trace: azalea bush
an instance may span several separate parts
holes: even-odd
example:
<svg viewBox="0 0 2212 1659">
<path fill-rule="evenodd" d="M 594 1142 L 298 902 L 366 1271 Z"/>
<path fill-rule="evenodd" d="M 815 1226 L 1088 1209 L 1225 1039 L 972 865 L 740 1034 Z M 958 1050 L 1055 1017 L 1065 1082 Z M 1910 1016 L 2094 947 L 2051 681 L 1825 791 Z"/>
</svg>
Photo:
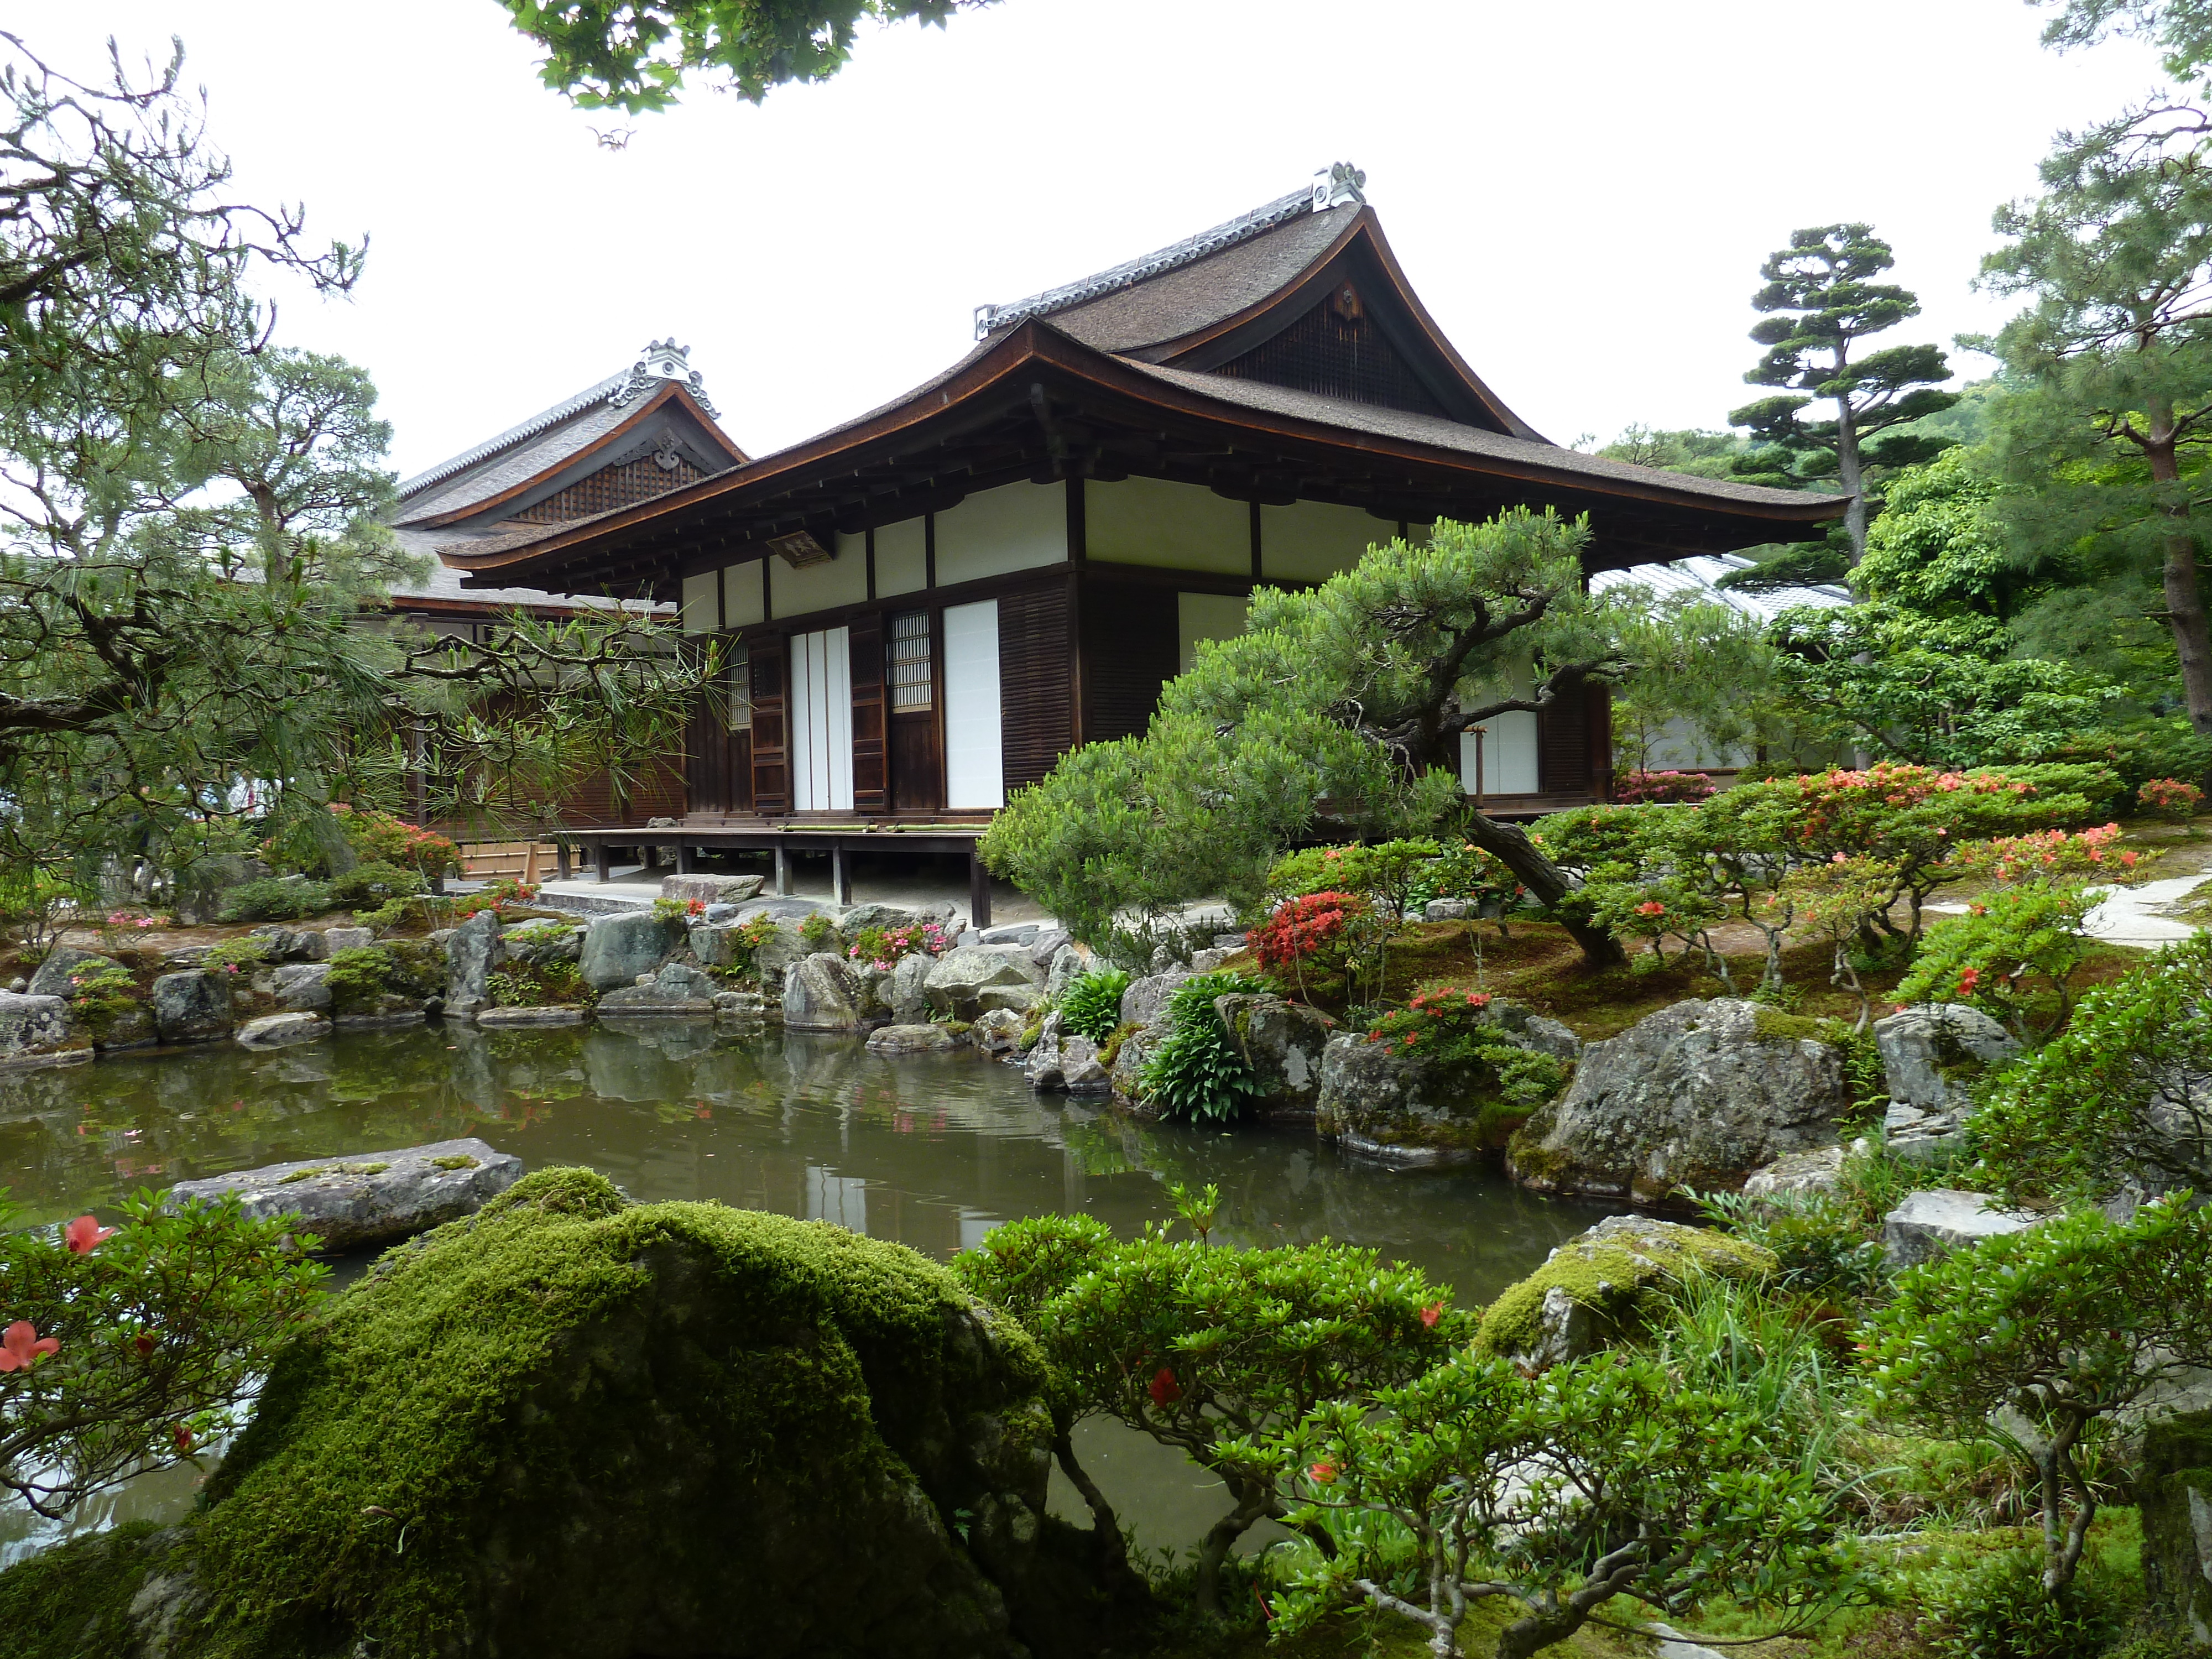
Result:
<svg viewBox="0 0 2212 1659">
<path fill-rule="evenodd" d="M 2144 878 L 2149 865 L 2162 855 L 2162 849 L 2140 850 L 2117 846 L 2123 831 L 2116 822 L 2069 834 L 2058 829 L 1966 843 L 1955 849 L 1945 868 L 1957 878 L 1983 876 L 1999 882 L 2015 882 L 2087 875 L 2120 885 Z"/>
<path fill-rule="evenodd" d="M 1332 1244 L 1247 1249 L 1212 1248 L 1218 1191 L 1174 1194 L 1194 1236 L 1174 1240 L 1165 1227 L 1125 1243 L 1089 1216 L 1052 1216 L 1006 1224 L 955 1261 L 954 1270 L 978 1294 L 1006 1308 L 1037 1337 L 1071 1392 L 1067 1419 L 1108 1414 L 1223 1475 L 1231 1505 L 1201 1540 L 1197 1554 L 1200 1602 L 1218 1612 L 1221 1567 L 1236 1540 L 1258 1522 L 1286 1513 L 1285 1486 L 1273 1474 L 1224 1461 L 1231 1442 L 1299 1419 L 1325 1401 L 1363 1402 L 1429 1370 L 1473 1338 L 1474 1321 L 1417 1269 L 1382 1261 L 1375 1251 Z M 1074 1460 L 1063 1420 L 1055 1452 L 1091 1504 L 1101 1533 L 1118 1540 L 1112 1513 Z"/>
<path fill-rule="evenodd" d="M 942 955 L 950 945 L 950 937 L 936 921 L 923 921 L 888 927 L 872 927 L 862 930 L 846 951 L 849 959 L 884 969 L 894 968 L 903 957 L 919 951 L 933 957 Z"/>
<path fill-rule="evenodd" d="M 1491 1017 L 1489 994 L 1444 981 L 1433 981 L 1419 988 L 1404 1008 L 1382 1013 L 1369 1025 L 1365 1041 L 1420 1060 L 1459 1089 L 1486 1098 L 1481 1127 L 1502 1134 L 1557 1095 L 1566 1077 L 1566 1067 L 1556 1058 L 1518 1045 Z"/>
<path fill-rule="evenodd" d="M 1059 1006 L 1064 1029 L 1100 1045 L 1107 1042 L 1121 1023 L 1121 1001 L 1131 981 L 1127 972 L 1116 967 L 1096 968 L 1073 980 L 1061 994 Z"/>
<path fill-rule="evenodd" d="M 1305 848 L 1283 857 L 1267 872 L 1267 890 L 1273 898 L 1295 898 L 1328 890 L 1358 896 L 1394 922 L 1401 920 L 1427 879 L 1429 868 L 1443 854 L 1438 842 L 1425 838 L 1402 838 L 1376 842 Z"/>
<path fill-rule="evenodd" d="M 2009 1439 L 2038 1476 L 2043 1525 L 2042 1593 L 2062 1595 L 2077 1571 L 2099 1501 L 2083 1463 L 2093 1438 L 2135 1403 L 2212 1364 L 2212 1211 L 2161 1200 L 2144 1206 L 2124 1224 L 2087 1206 L 2021 1232 L 1995 1237 L 1898 1275 L 1893 1299 L 1873 1316 L 1874 1397 L 1889 1410 L 1953 1437 L 1978 1437 L 1996 1413 L 2009 1413 Z"/>
<path fill-rule="evenodd" d="M 1910 970 L 1895 989 L 1900 1002 L 1958 1001 L 1977 1006 L 1997 1019 L 2026 1043 L 2040 1043 L 2063 1026 L 2072 1011 L 2075 980 L 2087 960 L 2091 943 L 2085 927 L 2097 899 L 2081 885 L 2037 880 L 1991 891 L 1971 904 L 1966 915 L 1942 919 L 1929 928 Z"/>
<path fill-rule="evenodd" d="M 1146 1062 L 1138 1079 L 1141 1098 L 1166 1118 L 1200 1121 L 1224 1121 L 1237 1117 L 1248 1102 L 1261 1092 L 1260 1082 L 1231 1038 L 1213 1006 L 1224 995 L 1265 994 L 1275 988 L 1269 980 L 1229 971 L 1194 975 L 1174 988 L 1164 1010 L 1170 1030 Z"/>
<path fill-rule="evenodd" d="M 322 915 L 337 906 L 331 886 L 326 882 L 295 878 L 262 879 L 242 884 L 223 891 L 216 914 L 219 921 L 228 923 L 298 921 Z"/>
<path fill-rule="evenodd" d="M 2160 817 L 2176 821 L 2187 821 L 2197 813 L 2204 797 L 2201 787 L 2171 777 L 2148 780 L 2136 789 L 2136 799 L 2142 808 Z"/>
<path fill-rule="evenodd" d="M 1477 1602 L 1504 1600 L 1510 1615 L 1493 1650 L 1500 1659 L 1524 1659 L 1572 1636 L 1618 1595 L 1671 1619 L 1707 1596 L 1727 1595 L 1759 1607 L 1790 1633 L 1835 1607 L 1872 1596 L 1875 1578 L 1839 1538 L 1843 1516 L 1747 1389 L 1689 1387 L 1652 1357 L 1610 1352 L 1527 1376 L 1512 1362 L 1462 1348 L 1442 1365 L 1367 1399 L 1331 1398 L 1286 1428 L 1240 1440 L 1219 1455 L 1241 1480 L 1296 1492 L 1288 1524 L 1327 1536 L 1328 1548 L 1306 1556 L 1271 1609 L 1276 1635 L 1291 1636 L 1348 1607 L 1369 1609 L 1419 1625 L 1435 1656 L 1459 1656 L 1458 1630 Z"/>
<path fill-rule="evenodd" d="M 401 866 L 427 878 L 461 872 L 463 866 L 456 844 L 447 837 L 380 811 L 332 804 L 329 810 L 338 817 L 347 842 L 361 861 Z"/>
<path fill-rule="evenodd" d="M 41 1515 L 58 1518 L 85 1497 L 144 1471 L 180 1461 L 235 1427 L 254 1379 L 267 1369 L 276 1347 L 315 1307 L 327 1271 L 306 1255 L 318 1241 L 292 1235 L 297 1218 L 247 1220 L 235 1199 L 185 1204 L 173 1213 L 149 1191 L 124 1204 L 120 1226 L 105 1227 L 86 1214 L 61 1227 L 0 1233 L 0 1484 Z M 20 1212 L 0 1198 L 0 1228 L 12 1225 Z"/>
<path fill-rule="evenodd" d="M 1613 798 L 1622 804 L 1666 803 L 1692 803 L 1705 800 L 1717 793 L 1713 780 L 1703 772 L 1628 770 L 1617 776 Z"/>
<path fill-rule="evenodd" d="M 2202 933 L 2158 951 L 2137 968 L 2083 994 L 2064 1031 L 2001 1074 L 1972 1121 L 1975 1138 L 1999 1192 L 2014 1201 L 2075 1197 L 2101 1199 L 2130 1179 L 2151 1188 L 2187 1188 L 2212 1194 L 2212 936 Z"/>
</svg>

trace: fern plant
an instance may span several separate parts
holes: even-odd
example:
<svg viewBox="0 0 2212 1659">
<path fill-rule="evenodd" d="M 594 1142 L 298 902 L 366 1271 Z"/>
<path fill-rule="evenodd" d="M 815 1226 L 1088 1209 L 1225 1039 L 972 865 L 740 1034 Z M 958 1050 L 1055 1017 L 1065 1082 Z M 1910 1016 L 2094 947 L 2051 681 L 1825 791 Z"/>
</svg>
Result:
<svg viewBox="0 0 2212 1659">
<path fill-rule="evenodd" d="M 1268 993 L 1275 988 L 1270 981 L 1233 972 L 1216 972 L 1193 976 L 1173 991 L 1166 1008 L 1171 1030 L 1146 1062 L 1139 1081 L 1143 1097 L 1166 1118 L 1202 1121 L 1225 1121 L 1237 1116 L 1246 1103 L 1259 1095 L 1262 1087 L 1222 1024 L 1212 1004 L 1222 995 Z"/>
<path fill-rule="evenodd" d="M 1121 1022 L 1121 1005 L 1130 981 L 1130 974 L 1118 968 L 1106 968 L 1085 974 L 1070 983 L 1060 1000 L 1063 1028 L 1099 1045 L 1106 1042 Z"/>
</svg>

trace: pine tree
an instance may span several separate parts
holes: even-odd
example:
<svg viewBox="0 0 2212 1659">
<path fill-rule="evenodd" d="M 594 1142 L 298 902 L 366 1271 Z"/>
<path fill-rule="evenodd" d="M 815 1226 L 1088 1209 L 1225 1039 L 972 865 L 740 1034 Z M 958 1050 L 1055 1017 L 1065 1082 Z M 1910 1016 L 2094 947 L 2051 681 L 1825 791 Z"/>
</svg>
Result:
<svg viewBox="0 0 2212 1659">
<path fill-rule="evenodd" d="M 1935 388 L 1951 374 L 1942 349 L 1932 345 L 1891 347 L 1853 361 L 1856 344 L 1919 313 L 1917 297 L 1900 286 L 1871 281 L 1893 264 L 1893 250 L 1864 223 L 1841 223 L 1797 230 L 1760 268 L 1765 285 L 1752 298 L 1754 309 L 1768 314 L 1750 333 L 1767 351 L 1745 380 L 1787 391 L 1731 411 L 1729 424 L 1750 429 L 1757 447 L 1738 470 L 1779 475 L 1760 480 L 1804 484 L 1832 478 L 1850 501 L 1844 526 L 1846 563 L 1855 567 L 1865 549 L 1869 520 L 1867 469 L 1912 464 L 1931 459 L 1948 441 L 1892 430 L 1953 405 L 1957 395 Z M 1807 422 L 1802 412 L 1816 401 L 1834 404 L 1834 420 Z"/>
</svg>

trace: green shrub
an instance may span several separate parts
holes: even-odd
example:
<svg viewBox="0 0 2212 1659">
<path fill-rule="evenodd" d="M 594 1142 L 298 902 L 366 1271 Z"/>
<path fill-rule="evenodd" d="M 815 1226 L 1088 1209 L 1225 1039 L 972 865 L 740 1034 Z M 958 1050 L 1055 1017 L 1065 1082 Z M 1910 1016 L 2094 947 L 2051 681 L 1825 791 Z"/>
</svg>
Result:
<svg viewBox="0 0 2212 1659">
<path fill-rule="evenodd" d="M 336 951 L 331 958 L 325 983 L 331 994 L 333 1012 L 343 1014 L 374 1012 L 381 999 L 389 994 L 420 1000 L 441 993 L 447 984 L 443 955 L 433 946 L 383 944 Z"/>
<path fill-rule="evenodd" d="M 332 899 L 337 906 L 356 909 L 385 904 L 393 899 L 408 897 L 425 890 L 428 883 L 415 871 L 385 862 L 363 863 L 337 877 L 329 884 Z"/>
<path fill-rule="evenodd" d="M 598 995 L 581 976 L 575 963 L 558 960 L 535 964 L 513 963 L 486 976 L 487 993 L 493 1005 L 499 1007 L 592 1006 Z"/>
<path fill-rule="evenodd" d="M 270 945 L 266 939 L 247 935 L 224 941 L 210 950 L 201 964 L 204 970 L 215 971 L 234 968 L 241 970 L 267 964 L 270 960 Z"/>
<path fill-rule="evenodd" d="M 1997 1018 L 2024 1042 L 2040 1042 L 2063 1025 L 2071 1012 L 2074 979 L 2086 962 L 2090 943 L 2085 923 L 2096 902 L 2081 885 L 2035 881 L 1987 894 L 1971 906 L 1968 914 L 1941 920 L 1929 927 L 1911 970 L 1896 989 L 1898 1000 L 1907 1002 L 1955 1000 L 1967 1002 Z"/>
<path fill-rule="evenodd" d="M 1121 1000 L 1131 981 L 1129 974 L 1119 968 L 1096 969 L 1075 979 L 1062 994 L 1060 1003 L 1063 1028 L 1100 1045 L 1105 1043 L 1119 1025 Z"/>
<path fill-rule="evenodd" d="M 1879 1238 L 1870 1237 L 1849 1206 L 1821 1194 L 1790 1194 L 1753 1199 L 1733 1194 L 1699 1194 L 1697 1203 L 1708 1218 L 1728 1228 L 1732 1234 L 1772 1253 L 1779 1265 L 1774 1281 L 1778 1288 L 1797 1294 L 1851 1300 L 1878 1295 L 1887 1283 L 1887 1259 Z"/>
<path fill-rule="evenodd" d="M 1566 1067 L 1556 1058 L 1520 1046 L 1488 1017 L 1489 994 L 1441 981 L 1418 988 L 1407 1007 L 1382 1014 L 1369 1025 L 1368 1042 L 1392 1046 L 1417 1056 L 1470 1091 L 1491 1093 L 1524 1114 L 1552 1099 L 1565 1079 Z"/>
<path fill-rule="evenodd" d="M 1171 1030 L 1147 1060 L 1139 1079 L 1140 1095 L 1164 1117 L 1197 1121 L 1232 1120 L 1261 1089 L 1258 1080 L 1233 1043 L 1212 1005 L 1218 996 L 1266 993 L 1274 988 L 1269 981 L 1232 972 L 1222 971 L 1193 976 L 1174 989 L 1166 1008 Z"/>
<path fill-rule="evenodd" d="M 2120 1634 L 2130 1617 L 2131 1597 L 2116 1575 L 2093 1559 L 2061 1595 L 2045 1595 L 2039 1554 L 2027 1550 L 2007 1550 L 1965 1567 L 1930 1574 L 1920 1588 L 1923 1638 L 1930 1652 L 1945 1659 L 2081 1659 L 2104 1651 Z"/>
<path fill-rule="evenodd" d="M 331 884 L 320 881 L 270 878 L 240 884 L 222 893 L 216 916 L 222 922 L 252 922 L 299 920 L 321 915 L 337 907 Z"/>
<path fill-rule="evenodd" d="M 836 926 L 830 917 L 819 912 L 809 914 L 802 921 L 799 929 L 800 939 L 810 951 L 820 952 L 837 950 L 839 940 Z"/>
<path fill-rule="evenodd" d="M 1443 854 L 1437 842 L 1423 838 L 1301 849 L 1279 860 L 1267 873 L 1268 893 L 1275 899 L 1294 898 L 1324 890 L 1351 892 L 1368 900 L 1395 922 L 1403 915 L 1419 890 L 1434 886 L 1436 878 L 1431 868 Z"/>
</svg>

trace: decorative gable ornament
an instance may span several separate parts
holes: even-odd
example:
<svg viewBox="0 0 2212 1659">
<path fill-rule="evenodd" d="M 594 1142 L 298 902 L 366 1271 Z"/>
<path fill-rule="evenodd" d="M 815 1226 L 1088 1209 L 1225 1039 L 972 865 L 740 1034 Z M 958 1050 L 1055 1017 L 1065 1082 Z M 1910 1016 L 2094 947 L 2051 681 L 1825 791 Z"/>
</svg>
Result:
<svg viewBox="0 0 2212 1659">
<path fill-rule="evenodd" d="M 1322 212 L 1346 204 L 1366 205 L 1363 191 L 1367 174 L 1349 162 L 1336 162 L 1325 170 L 1317 171 L 1312 191 L 1312 211 Z"/>
<path fill-rule="evenodd" d="M 687 346 L 678 345 L 672 336 L 667 341 L 650 341 L 637 362 L 633 365 L 626 380 L 608 396 L 608 404 L 616 408 L 624 408 L 672 380 L 684 384 L 709 418 L 719 418 L 719 413 L 703 391 L 703 374 L 689 368 Z"/>
</svg>

